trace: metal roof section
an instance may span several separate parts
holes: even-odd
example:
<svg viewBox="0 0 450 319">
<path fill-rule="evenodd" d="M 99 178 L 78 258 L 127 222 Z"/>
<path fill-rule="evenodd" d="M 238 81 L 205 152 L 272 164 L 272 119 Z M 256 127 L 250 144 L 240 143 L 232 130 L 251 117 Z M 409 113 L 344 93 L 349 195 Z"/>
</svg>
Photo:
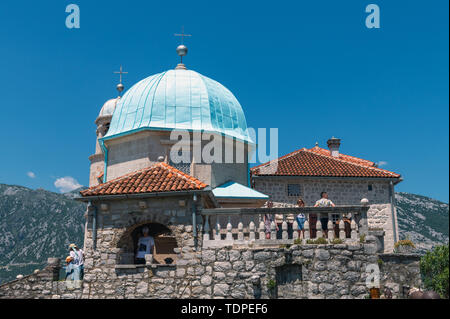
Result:
<svg viewBox="0 0 450 319">
<path fill-rule="evenodd" d="M 253 144 L 255 144 L 248 133 L 246 119 L 241 105 L 232 93 L 220 83 L 191 70 L 181 69 L 176 69 L 153 75 L 142 80 L 129 89 L 118 102 L 114 111 L 109 131 L 103 139 L 106 140 L 125 135 L 131 134 L 141 130 L 168 130 L 177 129 L 193 131 L 202 131 L 220 134 Z"/>
<path fill-rule="evenodd" d="M 251 199 L 269 199 L 269 196 L 243 185 L 233 181 L 229 181 L 217 187 L 212 190 L 213 193 L 216 198 L 230 198 Z"/>
</svg>

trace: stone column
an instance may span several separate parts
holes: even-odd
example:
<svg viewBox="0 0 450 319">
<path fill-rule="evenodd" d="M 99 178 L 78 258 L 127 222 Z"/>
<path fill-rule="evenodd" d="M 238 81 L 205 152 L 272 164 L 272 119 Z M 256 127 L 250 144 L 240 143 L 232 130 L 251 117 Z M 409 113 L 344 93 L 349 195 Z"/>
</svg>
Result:
<svg viewBox="0 0 450 319">
<path fill-rule="evenodd" d="M 47 266 L 50 270 L 52 275 L 52 280 L 54 281 L 58 281 L 59 279 L 59 275 L 61 267 L 61 262 L 60 258 L 48 258 L 47 262 Z"/>
</svg>

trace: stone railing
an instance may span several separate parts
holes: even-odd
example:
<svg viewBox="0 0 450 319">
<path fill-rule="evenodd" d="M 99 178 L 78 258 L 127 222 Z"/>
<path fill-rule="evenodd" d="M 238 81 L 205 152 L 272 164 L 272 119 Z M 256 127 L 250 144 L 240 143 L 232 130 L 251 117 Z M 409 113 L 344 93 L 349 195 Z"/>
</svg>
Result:
<svg viewBox="0 0 450 319">
<path fill-rule="evenodd" d="M 200 211 L 203 219 L 203 247 L 218 247 L 232 245 L 269 245 L 292 244 L 301 240 L 304 245 L 310 239 L 326 238 L 330 241 L 340 239 L 344 242 L 354 242 L 360 240 L 360 236 L 368 234 L 367 212 L 369 208 L 366 204 L 359 206 L 314 207 L 258 208 L 228 208 L 204 209 Z M 296 217 L 299 213 L 303 213 L 306 219 L 304 223 L 304 231 L 298 231 L 298 225 Z M 284 216 L 281 227 L 275 223 L 275 214 Z M 271 216 L 270 230 L 265 228 L 264 216 Z M 324 218 L 328 218 L 327 226 L 323 227 L 321 220 L 325 222 Z M 289 220 L 293 223 L 289 226 Z"/>
</svg>

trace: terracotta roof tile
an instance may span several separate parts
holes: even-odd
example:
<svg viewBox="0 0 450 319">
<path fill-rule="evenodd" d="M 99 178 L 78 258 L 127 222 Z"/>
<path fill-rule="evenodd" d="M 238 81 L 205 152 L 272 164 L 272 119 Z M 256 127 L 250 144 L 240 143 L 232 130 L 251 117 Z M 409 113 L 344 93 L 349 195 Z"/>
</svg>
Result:
<svg viewBox="0 0 450 319">
<path fill-rule="evenodd" d="M 150 167 L 128 174 L 99 185 L 91 187 L 79 193 L 83 196 L 93 196 L 106 194 L 111 195 L 145 193 L 175 191 L 196 190 L 200 190 L 208 186 L 194 177 L 186 174 L 165 163 L 158 163 Z"/>
<path fill-rule="evenodd" d="M 367 160 L 366 160 L 352 156 L 343 154 L 339 154 L 339 159 L 347 161 L 352 163 L 364 165 L 370 167 L 376 166 L 375 165 L 375 163 L 371 161 Z M 316 152 L 315 153 L 331 157 L 331 152 L 318 146 L 316 146 L 308 150 L 314 152 Z"/>
<path fill-rule="evenodd" d="M 329 151 L 316 146 L 312 149 L 304 148 L 293 152 L 281 157 L 276 160 L 259 165 L 250 169 L 253 176 L 312 176 L 335 177 L 356 177 L 387 178 L 400 178 L 400 175 L 377 167 L 373 162 L 342 154 L 338 158 L 331 156 Z"/>
</svg>

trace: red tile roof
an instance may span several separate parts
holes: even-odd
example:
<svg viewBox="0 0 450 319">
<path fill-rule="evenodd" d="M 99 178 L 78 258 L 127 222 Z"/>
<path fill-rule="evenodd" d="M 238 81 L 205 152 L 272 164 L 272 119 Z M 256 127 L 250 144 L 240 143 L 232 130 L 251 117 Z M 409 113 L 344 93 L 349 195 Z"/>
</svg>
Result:
<svg viewBox="0 0 450 319">
<path fill-rule="evenodd" d="M 316 146 L 311 149 L 304 148 L 293 152 L 281 157 L 276 160 L 262 164 L 251 169 L 252 176 L 296 176 L 351 177 L 388 178 L 400 178 L 400 175 L 377 167 L 373 162 L 342 154 L 338 158 L 331 156 L 329 151 Z"/>
<path fill-rule="evenodd" d="M 359 164 L 366 166 L 371 167 L 375 166 L 375 163 L 371 161 L 367 160 L 366 160 L 352 156 L 343 154 L 339 154 L 339 159 L 347 161 L 352 163 Z M 318 154 L 325 155 L 331 157 L 331 153 L 329 150 L 322 148 L 318 146 L 316 146 L 308 150 Z"/>
<path fill-rule="evenodd" d="M 165 163 L 158 163 L 150 167 L 125 175 L 107 182 L 90 188 L 80 192 L 82 196 L 114 195 L 125 194 L 151 193 L 156 192 L 187 191 L 192 190 L 200 190 L 208 186 L 194 177 L 190 176 L 175 168 Z"/>
</svg>

